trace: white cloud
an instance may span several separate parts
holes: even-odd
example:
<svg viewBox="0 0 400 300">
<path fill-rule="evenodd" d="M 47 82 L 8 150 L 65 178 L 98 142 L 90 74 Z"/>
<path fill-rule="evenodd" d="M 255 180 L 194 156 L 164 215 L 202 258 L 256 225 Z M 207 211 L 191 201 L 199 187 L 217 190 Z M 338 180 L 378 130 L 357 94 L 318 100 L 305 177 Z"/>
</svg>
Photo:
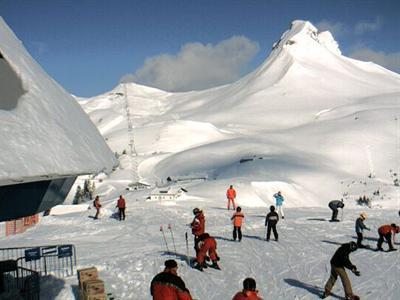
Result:
<svg viewBox="0 0 400 300">
<path fill-rule="evenodd" d="M 178 54 L 174 55 L 163 54 L 146 59 L 143 66 L 133 74 L 128 74 L 121 78 L 122 83 L 132 81 L 137 83 L 159 88 L 165 90 L 174 92 L 204 89 L 228 83 L 240 78 L 241 72 L 255 56 L 259 50 L 259 44 L 243 36 L 234 36 L 215 45 L 209 44 L 205 45 L 200 43 L 189 43 L 183 46 Z"/>
<path fill-rule="evenodd" d="M 377 31 L 380 29 L 381 29 L 382 23 L 381 18 L 379 17 L 375 17 L 377 18 L 373 21 L 367 22 L 369 21 L 360 21 L 355 25 L 354 30 L 355 34 L 359 34 L 360 35 L 366 33 L 366 32 Z"/>
<path fill-rule="evenodd" d="M 329 31 L 334 37 L 340 36 L 346 33 L 345 25 L 344 24 L 340 22 L 336 22 L 334 23 L 326 20 L 322 20 L 322 21 L 316 24 L 316 27 L 320 32 L 325 31 Z"/>
<path fill-rule="evenodd" d="M 400 52 L 388 53 L 381 51 L 375 51 L 366 47 L 362 47 L 354 49 L 349 56 L 356 59 L 366 61 L 371 61 L 384 67 L 395 72 L 400 73 Z"/>
</svg>

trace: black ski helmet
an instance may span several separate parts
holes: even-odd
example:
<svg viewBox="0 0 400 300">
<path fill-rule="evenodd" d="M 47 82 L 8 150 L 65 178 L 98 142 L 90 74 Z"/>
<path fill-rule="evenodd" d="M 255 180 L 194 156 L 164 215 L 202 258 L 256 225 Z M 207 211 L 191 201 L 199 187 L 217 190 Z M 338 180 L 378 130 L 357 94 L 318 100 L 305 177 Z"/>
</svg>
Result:
<svg viewBox="0 0 400 300">
<path fill-rule="evenodd" d="M 195 214 L 195 215 L 200 212 L 200 209 L 198 208 L 194 208 L 193 210 L 193 214 Z"/>
<path fill-rule="evenodd" d="M 275 206 L 273 205 L 270 206 L 270 211 L 273 212 L 275 211 Z"/>
<path fill-rule="evenodd" d="M 237 212 L 241 212 L 241 207 L 239 205 L 236 209 Z"/>
<path fill-rule="evenodd" d="M 252 278 L 246 278 L 243 282 L 243 289 L 249 291 L 255 291 L 256 289 L 256 281 Z"/>
</svg>

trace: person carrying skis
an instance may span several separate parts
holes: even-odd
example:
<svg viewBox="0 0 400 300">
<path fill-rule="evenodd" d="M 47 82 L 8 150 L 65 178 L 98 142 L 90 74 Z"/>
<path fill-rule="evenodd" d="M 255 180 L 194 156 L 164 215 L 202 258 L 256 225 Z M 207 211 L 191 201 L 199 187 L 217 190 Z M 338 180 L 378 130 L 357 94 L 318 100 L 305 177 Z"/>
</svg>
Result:
<svg viewBox="0 0 400 300">
<path fill-rule="evenodd" d="M 231 218 L 232 221 L 233 219 L 233 227 L 234 225 L 233 234 L 233 240 L 236 241 L 237 236 L 239 241 L 240 242 L 242 238 L 242 234 L 241 229 L 242 223 L 244 216 L 244 215 L 241 211 L 241 207 L 237 207 L 236 210 L 236 211 Z"/>
<path fill-rule="evenodd" d="M 276 213 L 275 208 L 272 204 L 270 207 L 270 212 L 266 215 L 265 224 L 265 225 L 267 228 L 266 242 L 270 240 L 271 229 L 272 229 L 276 241 L 278 241 L 278 234 L 276 229 L 276 225 L 279 220 L 279 216 L 277 212 Z"/>
<path fill-rule="evenodd" d="M 205 218 L 203 213 L 199 208 L 195 208 L 194 210 L 193 208 L 193 213 L 195 216 L 190 226 L 192 230 L 192 234 L 194 235 L 194 248 L 197 256 L 199 250 L 198 245 L 199 241 L 199 237 L 205 232 Z"/>
<path fill-rule="evenodd" d="M 171 259 L 164 262 L 165 267 L 164 271 L 158 274 L 152 279 L 150 288 L 150 292 L 154 300 L 192 300 L 192 298 L 189 291 L 186 287 L 184 281 L 177 274 L 178 265 L 177 265 L 176 261 Z"/>
<path fill-rule="evenodd" d="M 281 191 L 279 191 L 273 195 L 276 201 L 276 206 L 277 212 L 282 219 L 284 219 L 283 205 L 284 199 L 281 193 Z"/>
<path fill-rule="evenodd" d="M 362 244 L 363 236 L 363 230 L 365 229 L 369 231 L 370 231 L 370 227 L 369 229 L 366 225 L 365 227 L 364 221 L 366 220 L 367 216 L 368 215 L 364 212 L 362 212 L 355 222 L 355 229 L 357 236 L 357 244 L 358 248 L 366 248 L 366 246 Z"/>
<path fill-rule="evenodd" d="M 93 202 L 93 206 L 94 206 L 96 210 L 96 214 L 94 218 L 94 219 L 98 219 L 100 213 L 100 209 L 102 206 L 100 203 L 100 201 L 99 196 L 96 196 L 94 201 Z"/>
<path fill-rule="evenodd" d="M 358 271 L 356 266 L 352 264 L 349 258 L 349 254 L 357 250 L 357 245 L 353 240 L 352 242 L 343 244 L 338 248 L 333 256 L 330 261 L 331 267 L 331 271 L 330 276 L 325 286 L 325 290 L 321 298 L 325 298 L 330 295 L 332 289 L 336 281 L 338 276 L 339 276 L 342 282 L 344 288 L 346 300 L 359 300 L 360 298 L 356 295 L 354 295 L 352 290 L 351 283 L 345 269 L 346 268 L 352 271 L 356 276 L 360 276 L 360 272 Z"/>
<path fill-rule="evenodd" d="M 338 214 L 338 210 L 339 208 L 343 209 L 344 207 L 344 205 L 343 200 L 331 200 L 328 205 L 331 210 L 332 210 L 332 216 L 330 221 L 333 222 L 339 222 L 339 220 L 337 218 Z"/>
<path fill-rule="evenodd" d="M 392 232 L 393 234 L 393 243 L 395 238 L 396 233 L 400 233 L 400 228 L 398 225 L 397 227 L 395 223 L 393 223 L 389 225 L 383 225 L 379 227 L 378 231 L 379 237 L 377 245 L 377 250 L 384 251 L 382 247 L 382 246 L 384 239 L 385 239 L 389 246 L 389 250 L 387 251 L 393 251 L 397 250 L 397 249 L 393 247 L 392 240 Z"/>
<path fill-rule="evenodd" d="M 207 255 L 211 259 L 212 263 L 211 267 L 216 269 L 220 269 L 220 268 L 217 262 L 219 259 L 217 252 L 216 253 L 217 245 L 216 240 L 207 233 L 203 233 L 199 238 L 199 250 L 196 259 L 197 263 L 195 267 L 196 268 L 201 271 L 203 271 L 203 268 L 207 268 L 207 266 L 205 262 Z"/>
<path fill-rule="evenodd" d="M 258 292 L 256 289 L 256 281 L 252 278 L 246 278 L 243 282 L 243 290 L 237 293 L 232 299 L 233 300 L 263 300 L 262 298 L 258 296 Z"/>
<path fill-rule="evenodd" d="M 227 207 L 228 211 L 230 208 L 230 204 L 232 201 L 232 205 L 234 210 L 236 209 L 235 200 L 236 196 L 236 192 L 232 185 L 231 184 L 226 193 L 227 201 Z"/>
<path fill-rule="evenodd" d="M 125 220 L 125 216 L 126 202 L 124 198 L 120 195 L 116 206 L 118 209 L 119 220 Z"/>
</svg>

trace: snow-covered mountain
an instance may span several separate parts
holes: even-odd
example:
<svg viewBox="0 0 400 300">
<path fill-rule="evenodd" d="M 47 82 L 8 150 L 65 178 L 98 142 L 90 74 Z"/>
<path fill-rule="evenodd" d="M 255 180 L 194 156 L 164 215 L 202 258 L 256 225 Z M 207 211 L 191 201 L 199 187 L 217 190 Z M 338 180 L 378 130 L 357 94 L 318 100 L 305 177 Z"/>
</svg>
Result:
<svg viewBox="0 0 400 300">
<path fill-rule="evenodd" d="M 80 103 L 106 139 L 110 147 L 117 152 L 130 151 L 129 143 L 133 137 L 140 179 L 151 184 L 164 180 L 169 176 L 204 176 L 210 179 L 192 188 L 195 194 L 204 196 L 211 190 L 220 190 L 222 198 L 226 186 L 231 183 L 241 187 L 241 199 L 253 199 L 254 205 L 269 205 L 272 201 L 272 193 L 279 189 L 288 196 L 287 206 L 325 206 L 329 199 L 340 198 L 345 194 L 347 199 L 354 199 L 363 194 L 371 196 L 373 191 L 380 189 L 380 198 L 373 202 L 375 206 L 392 207 L 400 204 L 393 182 L 400 170 L 400 132 L 399 128 L 400 106 L 400 75 L 369 62 L 363 62 L 348 58 L 342 55 L 337 43 L 329 32 L 319 32 L 310 22 L 294 21 L 291 26 L 274 45 L 270 55 L 256 70 L 234 83 L 206 90 L 181 93 L 170 93 L 132 83 L 120 84 L 111 92 L 89 99 L 80 99 Z M 125 172 L 127 180 L 132 163 L 124 163 L 124 155 L 119 172 Z M 130 134 L 128 127 L 134 128 Z"/>
</svg>

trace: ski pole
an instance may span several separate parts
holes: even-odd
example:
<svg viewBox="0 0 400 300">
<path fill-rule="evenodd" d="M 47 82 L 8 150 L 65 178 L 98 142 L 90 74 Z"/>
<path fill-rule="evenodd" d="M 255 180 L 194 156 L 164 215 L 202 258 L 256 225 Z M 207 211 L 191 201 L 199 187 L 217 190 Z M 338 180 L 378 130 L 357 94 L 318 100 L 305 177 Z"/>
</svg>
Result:
<svg viewBox="0 0 400 300">
<path fill-rule="evenodd" d="M 343 208 L 341 208 L 341 221 L 343 221 L 343 216 L 344 212 Z"/>
<path fill-rule="evenodd" d="M 162 225 L 160 225 L 160 230 L 162 233 L 163 237 L 166 247 L 168 253 L 170 253 L 167 241 L 165 235 L 165 233 L 164 233 Z"/>
<path fill-rule="evenodd" d="M 175 247 L 175 242 L 174 238 L 171 224 L 168 224 L 168 228 L 170 231 L 171 236 L 173 244 L 175 255 L 177 255 L 176 246 Z"/>
<path fill-rule="evenodd" d="M 189 256 L 189 249 L 188 240 L 188 236 L 187 232 L 185 232 L 186 248 L 186 260 L 188 265 L 190 265 Z"/>
</svg>

